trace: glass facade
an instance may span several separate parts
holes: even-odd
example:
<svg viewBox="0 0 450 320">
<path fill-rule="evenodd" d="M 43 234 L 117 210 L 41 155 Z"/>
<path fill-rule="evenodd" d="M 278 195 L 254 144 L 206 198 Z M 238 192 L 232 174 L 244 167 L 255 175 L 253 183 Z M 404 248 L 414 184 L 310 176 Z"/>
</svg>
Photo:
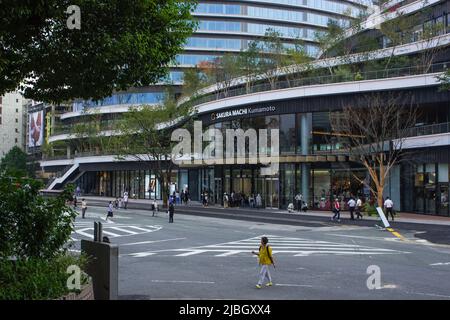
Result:
<svg viewBox="0 0 450 320">
<path fill-rule="evenodd" d="M 97 101 L 80 101 L 74 102 L 73 107 L 73 111 L 81 111 L 85 108 L 91 108 L 98 107 L 115 105 L 132 104 L 153 104 L 158 103 L 162 101 L 164 97 L 164 92 L 151 92 L 149 93 L 127 93 L 115 94 L 111 96 L 101 100 Z"/>
</svg>

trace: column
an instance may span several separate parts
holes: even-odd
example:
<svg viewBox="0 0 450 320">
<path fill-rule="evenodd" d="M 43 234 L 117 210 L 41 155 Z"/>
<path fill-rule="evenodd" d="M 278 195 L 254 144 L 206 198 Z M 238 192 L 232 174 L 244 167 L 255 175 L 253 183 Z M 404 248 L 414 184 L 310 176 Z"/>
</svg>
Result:
<svg viewBox="0 0 450 320">
<path fill-rule="evenodd" d="M 300 123 L 301 127 L 301 155 L 305 155 L 305 156 L 309 154 L 309 146 L 311 139 L 311 126 L 312 120 L 311 122 L 312 117 L 311 113 L 305 113 L 301 115 Z M 310 186 L 310 170 L 311 166 L 307 163 L 301 163 L 301 194 L 303 195 L 303 199 L 308 205 L 310 208 L 309 184 Z"/>
</svg>

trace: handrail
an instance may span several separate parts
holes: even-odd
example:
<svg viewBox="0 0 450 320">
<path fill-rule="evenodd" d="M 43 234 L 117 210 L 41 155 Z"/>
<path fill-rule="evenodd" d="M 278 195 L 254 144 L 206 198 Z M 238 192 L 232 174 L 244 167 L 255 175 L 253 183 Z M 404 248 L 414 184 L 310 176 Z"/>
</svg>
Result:
<svg viewBox="0 0 450 320">
<path fill-rule="evenodd" d="M 332 75 L 311 77 L 300 79 L 277 81 L 275 84 L 265 83 L 254 85 L 249 89 L 244 86 L 239 88 L 219 91 L 219 92 L 212 93 L 190 100 L 184 103 L 194 106 L 213 101 L 231 97 L 260 92 L 314 85 L 338 83 L 345 82 L 354 81 L 373 80 L 415 75 L 437 73 L 446 71 L 449 66 L 450 68 L 450 61 L 447 62 L 439 63 L 428 66 L 416 66 L 400 68 L 396 68 L 362 72 L 358 72 L 345 75 Z"/>
</svg>

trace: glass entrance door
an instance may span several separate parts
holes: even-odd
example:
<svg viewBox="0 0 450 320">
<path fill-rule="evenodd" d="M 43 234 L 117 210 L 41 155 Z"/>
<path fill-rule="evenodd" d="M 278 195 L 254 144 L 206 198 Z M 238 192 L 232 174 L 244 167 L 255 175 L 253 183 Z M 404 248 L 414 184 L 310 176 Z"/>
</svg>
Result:
<svg viewBox="0 0 450 320">
<path fill-rule="evenodd" d="M 278 178 L 267 178 L 265 181 L 265 194 L 264 196 L 265 206 L 269 208 L 279 208 L 279 182 Z"/>
</svg>

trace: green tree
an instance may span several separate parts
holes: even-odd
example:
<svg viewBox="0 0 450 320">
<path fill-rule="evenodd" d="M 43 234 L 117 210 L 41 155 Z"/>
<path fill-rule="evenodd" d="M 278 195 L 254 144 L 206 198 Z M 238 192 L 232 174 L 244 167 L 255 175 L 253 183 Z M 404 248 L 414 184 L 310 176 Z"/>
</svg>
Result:
<svg viewBox="0 0 450 320">
<path fill-rule="evenodd" d="M 206 86 L 205 76 L 198 67 L 194 67 L 196 68 L 190 68 L 184 71 L 182 94 L 185 97 L 187 97 L 196 98 L 192 96 L 195 95 L 199 89 L 200 89 L 205 86 Z"/>
<path fill-rule="evenodd" d="M 27 176 L 27 156 L 25 152 L 15 145 L 1 160 L 0 165 L 0 171 L 6 171 L 8 174 L 16 176 Z"/>
<path fill-rule="evenodd" d="M 256 80 L 256 77 L 258 73 L 258 64 L 259 56 L 258 41 L 251 41 L 249 44 L 247 50 L 241 51 L 238 57 L 237 62 L 241 71 L 242 75 L 245 76 L 246 86 L 246 92 L 250 94 L 252 86 Z"/>
<path fill-rule="evenodd" d="M 183 44 L 196 26 L 190 14 L 196 5 L 196 0 L 138 0 L 134 1 L 114 0 L 70 0 L 26 1 L 4 0 L 0 7 L 2 26 L 0 30 L 0 95 L 21 86 L 27 98 L 55 103 L 77 98 L 98 100 L 110 95 L 115 91 L 125 90 L 133 86 L 145 86 L 156 82 L 166 74 L 168 66 L 182 49 Z M 69 29 L 67 25 L 70 14 L 65 12 L 70 5 L 78 5 L 81 11 L 81 29 Z"/>
<path fill-rule="evenodd" d="M 120 134 L 118 138 L 119 145 L 117 159 L 122 160 L 129 159 L 137 161 L 149 170 L 152 170 L 161 185 L 164 206 L 167 206 L 169 187 L 172 177 L 172 172 L 174 168 L 174 164 L 171 160 L 172 154 L 172 149 L 175 143 L 171 141 L 171 136 L 173 125 L 184 118 L 192 112 L 188 106 L 178 107 L 176 102 L 172 93 L 166 93 L 165 98 L 162 104 L 155 106 L 144 105 L 139 107 L 134 107 L 124 114 L 123 119 L 117 123 L 117 129 Z"/>
<path fill-rule="evenodd" d="M 440 92 L 445 91 L 450 91 L 450 69 L 447 69 L 443 74 L 438 77 L 438 78 L 441 82 L 439 89 Z"/>
</svg>

